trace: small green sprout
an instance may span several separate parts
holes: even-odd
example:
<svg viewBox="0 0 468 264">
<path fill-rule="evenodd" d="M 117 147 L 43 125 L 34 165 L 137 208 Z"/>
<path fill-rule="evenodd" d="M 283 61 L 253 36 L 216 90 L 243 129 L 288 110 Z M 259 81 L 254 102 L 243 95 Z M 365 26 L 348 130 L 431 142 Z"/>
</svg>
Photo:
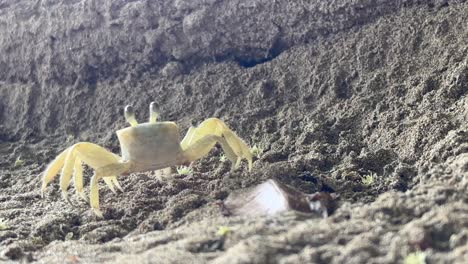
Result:
<svg viewBox="0 0 468 264">
<path fill-rule="evenodd" d="M 37 236 L 32 236 L 31 240 L 32 244 L 36 245 L 40 245 L 45 243 L 44 242 L 42 238 L 43 237 Z"/>
<path fill-rule="evenodd" d="M 362 180 L 362 183 L 366 186 L 370 186 L 374 184 L 375 182 L 376 174 L 374 173 L 369 173 L 367 176 L 366 174 Z"/>
<path fill-rule="evenodd" d="M 69 133 L 66 139 L 66 142 L 69 143 L 74 141 L 75 139 L 74 135 L 70 134 Z"/>
<path fill-rule="evenodd" d="M 219 156 L 219 161 L 222 163 L 226 162 L 227 159 L 225 155 L 223 154 L 221 154 L 220 158 Z"/>
<path fill-rule="evenodd" d="M 19 155 L 16 160 L 14 164 L 14 167 L 22 167 L 20 166 L 24 165 L 24 160 L 21 159 L 21 155 Z"/>
<path fill-rule="evenodd" d="M 0 218 L 0 231 L 5 230 L 9 228 L 4 219 Z"/>
<path fill-rule="evenodd" d="M 184 166 L 179 166 L 181 167 L 177 167 L 177 173 L 180 175 L 187 175 L 192 173 L 193 171 L 194 170 L 190 167 Z"/>
<path fill-rule="evenodd" d="M 72 240 L 74 236 L 73 232 L 68 232 L 65 237 L 65 240 Z"/>
<path fill-rule="evenodd" d="M 263 152 L 265 150 L 261 147 L 256 146 L 258 145 L 254 145 L 250 150 L 253 156 L 258 158 Z"/>
<path fill-rule="evenodd" d="M 219 236 L 223 236 L 223 237 L 225 236 L 232 231 L 229 227 L 225 226 L 220 226 L 218 229 L 217 233 Z"/>
<path fill-rule="evenodd" d="M 426 253 L 419 251 L 411 253 L 410 254 L 406 256 L 404 260 L 404 264 L 426 264 Z"/>
</svg>

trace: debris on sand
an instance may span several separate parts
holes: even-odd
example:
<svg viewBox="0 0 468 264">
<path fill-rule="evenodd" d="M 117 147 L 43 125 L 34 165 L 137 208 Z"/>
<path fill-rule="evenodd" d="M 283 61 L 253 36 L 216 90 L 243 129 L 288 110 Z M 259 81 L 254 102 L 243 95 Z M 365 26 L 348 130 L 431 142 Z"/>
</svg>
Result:
<svg viewBox="0 0 468 264">
<path fill-rule="evenodd" d="M 335 200 L 337 195 L 323 192 L 319 192 L 312 194 L 305 194 L 291 187 L 285 185 L 274 179 L 270 179 L 265 182 L 260 184 L 253 188 L 235 193 L 231 194 L 224 202 L 218 203 L 223 215 L 246 215 L 250 216 L 259 215 L 274 215 L 291 210 L 304 213 L 318 213 L 325 218 L 332 212 L 335 205 Z"/>
</svg>

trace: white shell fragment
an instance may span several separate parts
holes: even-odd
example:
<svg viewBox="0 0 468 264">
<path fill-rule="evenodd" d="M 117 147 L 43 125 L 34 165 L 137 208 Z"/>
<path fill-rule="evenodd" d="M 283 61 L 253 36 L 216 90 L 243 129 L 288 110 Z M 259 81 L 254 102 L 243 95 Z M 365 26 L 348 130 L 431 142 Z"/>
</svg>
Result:
<svg viewBox="0 0 468 264">
<path fill-rule="evenodd" d="M 322 197 L 327 200 L 329 196 L 332 200 L 336 197 L 323 193 L 318 193 L 310 195 L 298 191 L 290 187 L 284 185 L 273 179 L 271 179 L 253 188 L 232 194 L 223 202 L 223 210 L 229 215 L 246 215 L 250 216 L 263 215 L 273 215 L 292 210 L 305 213 L 312 213 L 316 212 L 321 213 L 324 217 L 328 216 L 328 208 L 322 205 L 327 205 L 329 201 L 315 198 Z"/>
</svg>

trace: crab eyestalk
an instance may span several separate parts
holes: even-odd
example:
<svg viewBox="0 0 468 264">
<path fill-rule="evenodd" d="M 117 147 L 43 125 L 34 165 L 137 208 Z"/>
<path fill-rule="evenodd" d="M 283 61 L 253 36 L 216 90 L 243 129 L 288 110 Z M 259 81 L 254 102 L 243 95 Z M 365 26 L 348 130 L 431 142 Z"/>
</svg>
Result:
<svg viewBox="0 0 468 264">
<path fill-rule="evenodd" d="M 127 105 L 125 108 L 124 113 L 126 121 L 133 127 L 138 125 L 138 123 L 136 119 L 135 118 L 135 114 L 132 106 L 131 105 Z"/>
<path fill-rule="evenodd" d="M 155 102 L 152 102 L 150 105 L 150 114 L 149 123 L 156 123 L 157 119 L 159 116 L 159 111 L 158 107 L 157 107 Z"/>
</svg>

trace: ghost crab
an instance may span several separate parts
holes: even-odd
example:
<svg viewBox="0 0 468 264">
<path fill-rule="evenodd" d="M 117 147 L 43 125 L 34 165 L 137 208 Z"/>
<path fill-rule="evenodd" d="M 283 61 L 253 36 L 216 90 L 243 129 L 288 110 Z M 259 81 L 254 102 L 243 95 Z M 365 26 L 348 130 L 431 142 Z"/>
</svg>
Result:
<svg viewBox="0 0 468 264">
<path fill-rule="evenodd" d="M 117 176 L 138 172 L 157 170 L 178 165 L 187 164 L 201 158 L 209 153 L 216 143 L 220 144 L 226 156 L 232 163 L 232 169 L 238 168 L 242 159 L 247 159 L 249 171 L 252 167 L 252 154 L 246 143 L 240 138 L 222 121 L 216 118 L 209 118 L 196 127 L 190 127 L 184 138 L 180 142 L 178 126 L 173 122 L 157 122 L 158 114 L 154 102 L 150 106 L 150 118 L 148 123 L 137 124 L 132 106 L 126 106 L 124 111 L 126 121 L 130 123 L 130 127 L 116 131 L 121 149 L 122 157 L 115 154 L 96 144 L 85 142 L 79 142 L 61 152 L 47 167 L 43 175 L 41 193 L 44 194 L 47 186 L 61 170 L 60 187 L 64 198 L 68 200 L 67 190 L 70 184 L 73 175 L 75 188 L 79 196 L 87 200 L 83 190 L 83 172 L 82 163 L 86 164 L 95 170 L 90 183 L 90 205 L 98 217 L 103 217 L 102 213 L 99 208 L 98 180 L 103 179 L 110 189 L 115 192 L 114 186 L 121 190 L 123 190 L 117 180 Z"/>
</svg>

